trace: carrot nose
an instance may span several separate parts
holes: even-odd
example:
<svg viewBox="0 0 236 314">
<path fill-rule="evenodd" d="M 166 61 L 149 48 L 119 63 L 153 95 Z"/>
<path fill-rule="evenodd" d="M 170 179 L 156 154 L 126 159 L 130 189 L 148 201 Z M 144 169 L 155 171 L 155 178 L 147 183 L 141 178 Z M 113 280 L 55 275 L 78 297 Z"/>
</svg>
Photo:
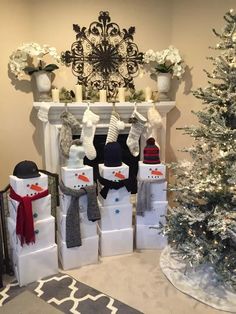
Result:
<svg viewBox="0 0 236 314">
<path fill-rule="evenodd" d="M 125 179 L 125 176 L 119 172 L 116 172 L 115 174 L 115 178 L 116 177 L 120 179 Z"/>
<path fill-rule="evenodd" d="M 43 188 L 42 187 L 37 185 L 31 184 L 30 186 L 30 190 L 31 189 L 35 191 L 39 192 L 43 191 Z"/>
<path fill-rule="evenodd" d="M 83 175 L 79 174 L 81 175 L 78 175 L 78 179 L 79 179 L 85 182 L 90 182 L 89 178 L 87 176 Z"/>
<path fill-rule="evenodd" d="M 163 175 L 163 173 L 161 171 L 157 170 L 153 170 L 152 169 L 151 174 L 156 175 Z"/>
</svg>

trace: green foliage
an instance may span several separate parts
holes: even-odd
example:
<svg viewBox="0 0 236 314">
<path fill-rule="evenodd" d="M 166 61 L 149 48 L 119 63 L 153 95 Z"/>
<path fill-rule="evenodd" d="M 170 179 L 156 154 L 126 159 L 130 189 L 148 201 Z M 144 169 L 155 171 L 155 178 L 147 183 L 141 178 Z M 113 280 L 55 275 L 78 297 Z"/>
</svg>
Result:
<svg viewBox="0 0 236 314">
<path fill-rule="evenodd" d="M 89 88 L 88 86 L 87 93 L 87 100 L 90 100 L 92 102 L 98 102 L 99 100 L 99 91 L 94 89 L 90 86 Z"/>
<path fill-rule="evenodd" d="M 59 92 L 59 96 L 60 102 L 68 103 L 76 101 L 75 100 L 75 95 L 73 91 L 71 89 L 70 91 L 68 90 L 64 87 L 62 87 Z"/>
<path fill-rule="evenodd" d="M 129 93 L 126 98 L 127 101 L 132 102 L 141 102 L 145 100 L 145 95 L 143 90 L 137 91 L 134 89 L 129 89 Z"/>
<path fill-rule="evenodd" d="M 51 72 L 59 68 L 56 64 L 50 64 L 44 67 L 40 66 L 40 65 L 37 67 L 32 67 L 28 66 L 24 68 L 24 72 L 29 75 L 31 75 L 36 72 L 41 71 Z"/>
</svg>

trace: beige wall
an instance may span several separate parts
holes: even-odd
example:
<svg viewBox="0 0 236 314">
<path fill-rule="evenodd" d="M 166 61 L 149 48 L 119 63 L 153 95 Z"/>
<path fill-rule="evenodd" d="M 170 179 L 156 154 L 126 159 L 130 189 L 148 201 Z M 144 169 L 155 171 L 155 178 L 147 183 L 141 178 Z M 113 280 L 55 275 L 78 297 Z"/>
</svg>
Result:
<svg viewBox="0 0 236 314">
<path fill-rule="evenodd" d="M 9 74 L 7 65 L 9 54 L 23 42 L 33 41 L 42 44 L 46 43 L 56 47 L 60 52 L 69 49 L 71 44 L 75 39 L 75 34 L 72 29 L 72 24 L 76 23 L 82 26 L 88 26 L 90 22 L 96 20 L 99 11 L 108 10 L 113 21 L 125 28 L 132 26 L 136 27 L 135 41 L 142 52 L 150 48 L 157 49 L 162 49 L 172 44 L 178 47 L 184 56 L 189 68 L 183 81 L 178 86 L 175 82 L 172 97 L 176 98 L 177 107 L 169 114 L 169 125 L 167 157 L 168 161 L 185 157 L 176 150 L 183 144 L 191 143 L 189 139 L 184 136 L 175 128 L 196 122 L 190 111 L 200 108 L 201 104 L 190 94 L 190 90 L 206 84 L 206 79 L 202 69 L 206 68 L 210 69 L 211 65 L 205 58 L 211 53 L 207 48 L 209 44 L 214 44 L 216 39 L 211 31 L 212 27 L 220 29 L 223 24 L 223 14 L 235 4 L 235 0 L 154 0 L 122 0 L 118 1 L 94 0 L 10 0 L 0 0 L 0 24 L 1 40 L 0 77 L 1 81 L 0 90 L 1 97 L 0 112 L 0 143 L 1 147 L 0 172 L 0 186 L 4 187 L 8 182 L 8 177 L 12 172 L 14 165 L 21 160 L 28 159 L 36 161 L 37 165 L 43 168 L 42 155 L 42 141 L 36 114 L 32 107 L 33 98 L 30 79 L 19 83 L 13 80 Z M 69 69 L 60 69 L 56 74 L 55 85 L 59 88 L 63 86 L 72 89 L 77 81 Z M 148 85 L 155 89 L 155 83 L 146 75 L 142 80 L 138 78 L 135 82 L 138 90 Z"/>
<path fill-rule="evenodd" d="M 186 158 L 188 155 L 177 150 L 181 147 L 188 146 L 192 142 L 191 138 L 183 135 L 183 131 L 178 131 L 175 129 L 183 126 L 197 123 L 195 117 L 190 110 L 196 111 L 203 108 L 201 101 L 192 96 L 190 91 L 207 85 L 207 79 L 203 69 L 212 70 L 212 63 L 205 58 L 214 54 L 214 51 L 207 47 L 213 46 L 218 42 L 216 36 L 212 33 L 212 28 L 221 31 L 225 24 L 223 16 L 228 10 L 232 8 L 236 11 L 236 0 L 172 0 L 171 35 L 171 43 L 180 49 L 188 66 L 184 81 L 178 87 L 176 83 L 177 92 L 172 95 L 176 100 L 176 108 L 172 110 L 168 117 L 169 127 L 168 139 L 170 143 L 167 153 L 167 161 Z"/>
</svg>

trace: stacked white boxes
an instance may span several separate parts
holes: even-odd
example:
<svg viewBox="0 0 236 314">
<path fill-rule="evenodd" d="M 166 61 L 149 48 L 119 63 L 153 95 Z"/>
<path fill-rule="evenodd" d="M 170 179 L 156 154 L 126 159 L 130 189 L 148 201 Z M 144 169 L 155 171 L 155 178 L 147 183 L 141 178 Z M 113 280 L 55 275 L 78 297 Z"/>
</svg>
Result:
<svg viewBox="0 0 236 314">
<path fill-rule="evenodd" d="M 11 248 L 13 265 L 15 274 L 20 286 L 22 286 L 40 279 L 44 277 L 52 275 L 58 272 L 58 267 L 57 246 L 55 243 L 55 220 L 53 216 L 51 216 L 51 196 L 50 194 L 42 198 L 32 201 L 32 211 L 34 224 L 35 240 L 36 242 L 28 245 L 24 243 L 22 247 L 19 237 L 16 234 L 16 226 L 17 214 L 19 202 L 13 199 L 9 196 L 8 200 L 10 216 L 8 218 L 8 227 L 10 247 Z M 39 177 L 27 179 L 22 179 L 12 175 L 10 177 L 10 184 L 15 193 L 22 197 L 27 196 L 33 196 L 38 193 L 42 192 L 48 188 L 48 176 L 42 173 L 41 172 Z"/>
<path fill-rule="evenodd" d="M 167 199 L 167 191 L 166 170 L 166 166 L 162 164 L 145 164 L 141 161 L 139 161 L 139 165 L 138 180 L 144 180 L 153 181 L 153 183 L 151 182 L 150 189 L 148 197 L 150 198 L 150 208 L 146 211 L 145 211 L 143 216 L 139 215 L 136 215 L 136 249 L 163 249 L 167 244 L 167 238 L 161 234 L 159 234 L 160 230 L 156 228 L 158 228 L 160 223 L 165 224 L 165 216 L 167 212 L 167 208 L 168 204 Z"/>
<path fill-rule="evenodd" d="M 84 195 L 79 198 L 80 216 L 80 228 L 82 244 L 81 246 L 71 248 L 67 248 L 66 241 L 66 219 L 67 211 L 69 207 L 71 199 L 71 196 L 63 194 L 60 190 L 60 208 L 57 209 L 57 226 L 58 230 L 57 234 L 59 257 L 63 269 L 65 270 L 83 266 L 84 265 L 92 264 L 98 262 L 98 244 L 97 223 L 88 220 L 87 213 L 87 203 L 88 205 L 87 195 Z M 86 186 L 90 186 L 94 184 L 93 177 L 93 168 L 87 165 L 77 169 L 65 167 L 61 167 L 61 177 L 62 181 L 66 187 L 76 190 Z"/>
<path fill-rule="evenodd" d="M 131 253 L 133 250 L 133 238 L 132 215 L 132 205 L 130 199 L 130 192 L 127 191 L 126 187 L 122 187 L 117 190 L 113 189 L 109 189 L 108 193 L 106 198 L 103 198 L 100 193 L 103 186 L 99 184 L 98 189 L 98 198 L 100 209 L 101 219 L 98 223 L 99 237 L 99 250 L 101 256 L 110 256 Z M 118 167 L 108 167 L 103 164 L 99 164 L 99 172 L 102 177 L 108 180 L 117 182 L 129 178 L 129 168 L 126 164 L 122 163 L 122 165 Z"/>
</svg>

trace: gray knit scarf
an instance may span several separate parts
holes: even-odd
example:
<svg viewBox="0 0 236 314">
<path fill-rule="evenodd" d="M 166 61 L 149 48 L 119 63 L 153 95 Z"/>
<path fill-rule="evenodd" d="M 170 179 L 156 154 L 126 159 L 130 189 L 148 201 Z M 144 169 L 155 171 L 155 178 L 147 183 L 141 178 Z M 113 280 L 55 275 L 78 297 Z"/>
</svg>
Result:
<svg viewBox="0 0 236 314">
<path fill-rule="evenodd" d="M 151 211 L 151 202 L 150 187 L 152 183 L 155 183 L 163 181 L 161 180 L 150 180 L 146 179 L 144 180 L 138 179 L 138 185 L 137 198 L 136 211 L 137 215 L 145 216 L 144 215 L 146 211 Z"/>
<path fill-rule="evenodd" d="M 79 130 L 80 124 L 78 120 L 69 112 L 67 111 L 63 111 L 60 117 L 62 124 L 59 137 L 59 145 L 60 151 L 65 158 L 68 158 L 69 156 L 69 152 L 72 141 L 72 136 L 74 131 L 75 132 Z"/>
<path fill-rule="evenodd" d="M 71 201 L 67 212 L 66 221 L 66 242 L 67 248 L 70 248 L 82 245 L 80 229 L 80 217 L 79 198 L 83 195 L 87 194 L 88 199 L 87 216 L 89 221 L 95 221 L 101 219 L 100 213 L 97 201 L 96 189 L 96 185 L 83 187 L 79 190 L 70 189 L 63 184 L 63 182 L 60 182 L 60 188 L 63 193 L 71 196 Z"/>
</svg>

